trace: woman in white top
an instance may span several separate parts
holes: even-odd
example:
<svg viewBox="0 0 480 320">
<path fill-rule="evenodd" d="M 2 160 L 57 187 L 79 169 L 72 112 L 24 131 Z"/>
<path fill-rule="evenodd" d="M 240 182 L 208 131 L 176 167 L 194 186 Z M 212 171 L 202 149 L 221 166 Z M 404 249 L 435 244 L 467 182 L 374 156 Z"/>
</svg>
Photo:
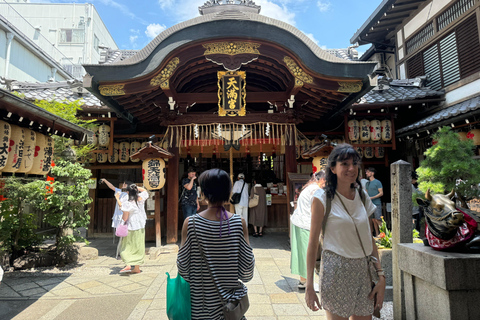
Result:
<svg viewBox="0 0 480 320">
<path fill-rule="evenodd" d="M 316 191 L 324 186 L 325 180 L 325 172 L 321 170 L 311 175 L 313 176 L 303 188 L 297 201 L 297 205 L 295 210 L 291 217 L 291 259 L 290 263 L 291 273 L 300 276 L 298 287 L 300 289 L 305 289 L 305 285 L 307 274 L 307 266 L 306 262 L 308 242 L 309 241 L 311 217 L 311 204 L 313 195 Z"/>
<path fill-rule="evenodd" d="M 375 308 L 382 308 L 385 289 L 385 278 L 379 260 L 374 264 L 380 279 L 372 290 L 369 273 L 367 255 L 372 255 L 378 259 L 378 251 L 371 233 L 368 218 L 376 208 L 361 187 L 358 178 L 361 158 L 352 146 L 347 144 L 341 144 L 334 149 L 329 157 L 326 172 L 326 181 L 325 188 L 315 191 L 312 202 L 312 216 L 309 243 L 307 253 L 307 278 L 305 299 L 308 307 L 314 311 L 322 308 L 326 310 L 327 319 L 347 319 L 364 320 L 371 319 Z M 328 214 L 326 222 L 320 271 L 320 301 L 314 291 L 313 278 L 313 272 L 319 239 L 325 214 Z M 329 214 L 325 212 L 327 197 L 330 198 L 331 208 Z M 376 306 L 374 306 L 374 299 L 376 295 Z"/>
<path fill-rule="evenodd" d="M 128 228 L 128 235 L 123 239 L 121 244 L 120 255 L 126 267 L 119 272 L 121 273 L 140 273 L 140 265 L 144 263 L 145 253 L 145 237 L 146 213 L 144 208 L 146 199 L 148 198 L 148 193 L 145 188 L 138 187 L 134 184 L 129 184 L 126 190 L 128 194 L 119 199 L 119 208 L 123 211 L 122 224 L 127 224 Z"/>
</svg>

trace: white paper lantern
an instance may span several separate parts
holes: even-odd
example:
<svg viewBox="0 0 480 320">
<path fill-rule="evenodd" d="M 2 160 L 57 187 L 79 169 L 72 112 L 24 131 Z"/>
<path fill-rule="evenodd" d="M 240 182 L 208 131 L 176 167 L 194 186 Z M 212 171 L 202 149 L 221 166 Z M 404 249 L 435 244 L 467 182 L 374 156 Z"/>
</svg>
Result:
<svg viewBox="0 0 480 320">
<path fill-rule="evenodd" d="M 313 158 L 312 163 L 312 172 L 314 172 L 314 173 L 325 169 L 328 163 L 328 156 L 319 156 L 321 157 L 317 157 Z"/>
<path fill-rule="evenodd" d="M 374 157 L 374 152 L 373 147 L 365 147 L 364 150 L 364 157 L 369 159 Z"/>
<path fill-rule="evenodd" d="M 7 161 L 5 167 L 1 170 L 4 172 L 15 172 L 20 169 L 23 157 L 23 153 L 25 141 L 25 137 L 26 129 L 20 127 L 15 125 L 11 125 L 11 132 L 9 144 L 9 151 Z"/>
<path fill-rule="evenodd" d="M 369 141 L 370 139 L 370 121 L 365 119 L 359 121 L 360 127 L 360 140 L 363 141 Z"/>
<path fill-rule="evenodd" d="M 5 167 L 7 162 L 9 150 L 9 145 L 11 133 L 11 127 L 9 123 L 0 120 L 0 172 Z"/>
<path fill-rule="evenodd" d="M 360 156 L 361 157 L 363 157 L 363 151 L 362 147 L 354 147 L 357 152 Z"/>
<path fill-rule="evenodd" d="M 36 145 L 34 153 L 34 160 L 32 168 L 28 173 L 31 174 L 43 175 L 47 174 L 50 170 L 53 157 L 54 146 L 54 142 L 52 138 L 41 134 L 37 133 L 36 138 Z"/>
<path fill-rule="evenodd" d="M 381 138 L 382 137 L 381 132 L 381 122 L 378 120 L 374 120 L 370 121 L 370 128 L 371 126 L 370 139 L 373 141 L 379 141 Z"/>
<path fill-rule="evenodd" d="M 110 156 L 108 156 L 108 161 L 111 163 L 117 163 L 119 159 L 119 143 L 116 143 L 116 141 L 113 145 L 113 154 Z"/>
<path fill-rule="evenodd" d="M 99 127 L 98 144 L 98 145 L 104 147 L 108 147 L 110 142 L 110 127 L 107 125 L 102 125 Z"/>
<path fill-rule="evenodd" d="M 166 172 L 165 163 L 163 159 L 159 158 L 150 158 L 143 161 L 142 168 L 142 175 L 144 187 L 148 190 L 157 190 L 163 188 L 166 180 Z"/>
<path fill-rule="evenodd" d="M 30 172 L 32 168 L 34 163 L 34 158 L 36 146 L 36 139 L 37 133 L 32 130 L 28 129 L 25 129 L 26 133 L 24 148 L 23 153 L 23 158 L 22 163 L 20 169 L 16 172 L 21 173 L 25 173 Z"/>
<path fill-rule="evenodd" d="M 390 120 L 382 120 L 381 123 L 382 141 L 390 141 L 392 138 L 392 124 Z"/>
<path fill-rule="evenodd" d="M 385 148 L 383 147 L 376 147 L 374 148 L 375 150 L 374 149 L 375 157 L 377 158 L 383 158 L 385 154 Z"/>
<path fill-rule="evenodd" d="M 141 143 L 137 141 L 132 141 L 134 142 L 130 143 L 130 156 L 136 153 L 141 147 Z M 136 162 L 135 163 L 140 161 L 140 159 L 130 159 L 132 162 Z"/>
<path fill-rule="evenodd" d="M 100 163 L 105 163 L 107 162 L 109 157 L 108 150 L 107 148 L 103 147 L 99 147 L 99 149 L 97 150 L 108 151 L 104 153 L 98 153 L 97 156 L 97 161 Z"/>
<path fill-rule="evenodd" d="M 92 152 L 89 155 L 89 163 L 93 163 L 92 164 L 96 162 L 97 160 L 97 154 Z"/>
<path fill-rule="evenodd" d="M 119 144 L 119 161 L 123 163 L 125 163 L 129 161 L 130 151 L 130 143 L 128 142 L 122 142 L 120 143 Z"/>
<path fill-rule="evenodd" d="M 349 139 L 350 141 L 354 141 L 359 140 L 360 136 L 360 130 L 359 121 L 353 119 L 348 121 L 348 129 Z"/>
</svg>

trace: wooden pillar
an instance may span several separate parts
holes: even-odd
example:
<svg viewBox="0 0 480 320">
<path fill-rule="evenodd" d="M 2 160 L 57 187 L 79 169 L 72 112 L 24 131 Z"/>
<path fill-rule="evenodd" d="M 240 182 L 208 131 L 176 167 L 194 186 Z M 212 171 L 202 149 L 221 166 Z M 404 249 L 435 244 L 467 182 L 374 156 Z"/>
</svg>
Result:
<svg viewBox="0 0 480 320">
<path fill-rule="evenodd" d="M 161 233 L 160 214 L 160 191 L 158 190 L 156 191 L 155 192 L 155 212 L 154 210 L 155 223 L 156 247 L 160 247 L 161 245 Z"/>
<path fill-rule="evenodd" d="M 96 189 L 90 189 L 89 192 L 89 197 L 93 200 L 91 204 L 89 206 L 89 213 L 90 219 L 87 234 L 88 237 L 93 237 L 94 235 L 94 225 L 96 206 L 96 197 L 98 185 L 98 181 L 97 179 L 97 184 L 95 188 Z M 91 170 L 92 174 L 92 178 L 96 178 L 98 179 L 99 174 L 99 170 Z"/>
<path fill-rule="evenodd" d="M 285 161 L 286 175 L 287 195 L 287 199 L 292 199 L 291 195 L 291 191 L 289 178 L 288 173 L 297 173 L 297 167 L 295 141 L 293 145 L 289 145 L 288 142 L 285 146 Z M 291 207 L 289 201 L 287 201 L 287 212 L 291 214 Z M 288 225 L 289 227 L 289 223 L 290 219 L 288 219 Z M 290 214 L 286 216 L 290 217 Z"/>
<path fill-rule="evenodd" d="M 176 243 L 178 239 L 178 215 L 179 203 L 178 199 L 179 195 L 179 150 L 176 139 L 179 138 L 174 135 L 173 140 L 173 147 L 169 150 L 175 157 L 170 158 L 168 162 L 167 177 L 167 202 L 166 227 L 166 240 L 167 244 Z"/>
</svg>

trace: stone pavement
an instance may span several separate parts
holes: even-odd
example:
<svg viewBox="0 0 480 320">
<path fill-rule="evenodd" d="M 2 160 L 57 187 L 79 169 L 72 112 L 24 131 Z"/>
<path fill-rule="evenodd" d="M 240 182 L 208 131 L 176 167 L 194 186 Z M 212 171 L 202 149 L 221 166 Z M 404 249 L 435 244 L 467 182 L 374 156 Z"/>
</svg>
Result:
<svg viewBox="0 0 480 320">
<path fill-rule="evenodd" d="M 0 287 L 0 319 L 31 320 L 87 320 L 91 319 L 100 320 L 133 320 L 166 319 L 166 277 L 165 272 L 169 272 L 172 277 L 176 277 L 176 246 L 166 246 L 159 255 L 153 254 L 151 261 L 147 258 L 141 274 L 129 275 L 122 275 L 118 273 L 124 266 L 122 261 L 114 258 L 116 247 L 111 238 L 90 239 L 91 245 L 100 251 L 97 259 L 82 262 L 70 268 L 7 272 Z M 247 284 L 249 292 L 250 307 L 246 315 L 249 320 L 326 319 L 324 311 L 313 312 L 306 307 L 304 299 L 304 292 L 297 289 L 298 278 L 290 273 L 290 254 L 287 233 L 271 233 L 259 238 L 250 238 L 256 260 L 254 279 Z"/>
</svg>

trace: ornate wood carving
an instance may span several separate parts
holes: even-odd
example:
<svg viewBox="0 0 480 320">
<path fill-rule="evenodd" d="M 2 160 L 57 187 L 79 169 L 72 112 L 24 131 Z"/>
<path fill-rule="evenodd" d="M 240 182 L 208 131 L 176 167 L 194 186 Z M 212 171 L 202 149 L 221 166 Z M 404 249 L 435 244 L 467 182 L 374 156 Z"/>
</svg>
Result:
<svg viewBox="0 0 480 320">
<path fill-rule="evenodd" d="M 202 45 L 206 49 L 204 53 L 205 56 L 215 54 L 235 55 L 240 54 L 260 54 L 259 50 L 260 44 L 256 43 L 248 42 L 242 42 L 238 41 L 232 42 L 224 41 L 226 42 L 221 42 L 207 43 Z"/>
<path fill-rule="evenodd" d="M 245 65 L 257 59 L 258 59 L 258 55 L 252 54 L 226 55 L 228 54 L 214 54 L 206 56 L 206 59 L 224 67 L 227 71 L 235 71 L 239 69 L 243 65 Z"/>
<path fill-rule="evenodd" d="M 168 89 L 169 87 L 169 79 L 177 67 L 180 62 L 180 60 L 177 56 L 170 61 L 168 63 L 164 69 L 160 72 L 160 74 L 151 79 L 150 84 L 150 85 L 155 86 L 159 86 L 163 89 Z"/>
<path fill-rule="evenodd" d="M 304 83 L 313 84 L 313 77 L 309 75 L 298 66 L 293 59 L 287 56 L 285 56 L 283 60 L 294 77 Z M 300 82 L 296 83 L 298 82 L 296 80 L 295 86 L 299 86 Z M 303 87 L 303 83 L 301 84 Z"/>
<path fill-rule="evenodd" d="M 124 86 L 124 84 L 120 84 L 118 85 L 100 85 L 99 88 L 100 93 L 104 96 L 114 96 L 125 95 Z"/>
<path fill-rule="evenodd" d="M 338 82 L 339 86 L 338 92 L 353 93 L 360 92 L 362 88 L 362 82 L 360 81 L 356 82 Z"/>
</svg>

